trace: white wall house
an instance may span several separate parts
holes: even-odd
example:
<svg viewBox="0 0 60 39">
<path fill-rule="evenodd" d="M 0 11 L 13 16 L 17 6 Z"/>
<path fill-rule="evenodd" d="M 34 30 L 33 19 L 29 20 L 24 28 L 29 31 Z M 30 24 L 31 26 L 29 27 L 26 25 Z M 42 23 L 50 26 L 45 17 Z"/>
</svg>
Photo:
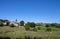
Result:
<svg viewBox="0 0 60 39">
<path fill-rule="evenodd" d="M 16 26 L 19 26 L 19 23 L 14 22 L 10 22 L 10 25 L 13 24 Z"/>
</svg>

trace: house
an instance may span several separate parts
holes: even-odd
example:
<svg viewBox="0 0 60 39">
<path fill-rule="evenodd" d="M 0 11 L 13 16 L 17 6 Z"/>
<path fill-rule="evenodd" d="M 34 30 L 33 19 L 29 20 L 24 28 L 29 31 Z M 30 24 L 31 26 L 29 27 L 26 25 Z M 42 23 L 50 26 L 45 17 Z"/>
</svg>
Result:
<svg viewBox="0 0 60 39">
<path fill-rule="evenodd" d="M 8 23 L 5 22 L 2 24 L 6 25 Z"/>
<path fill-rule="evenodd" d="M 19 26 L 19 23 L 17 22 L 10 22 L 10 25 L 13 24 L 16 26 Z"/>
</svg>

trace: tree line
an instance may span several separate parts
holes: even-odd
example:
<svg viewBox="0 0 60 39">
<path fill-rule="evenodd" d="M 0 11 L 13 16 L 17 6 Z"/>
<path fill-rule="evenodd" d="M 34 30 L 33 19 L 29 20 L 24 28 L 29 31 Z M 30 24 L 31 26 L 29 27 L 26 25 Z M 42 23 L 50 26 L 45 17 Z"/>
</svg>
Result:
<svg viewBox="0 0 60 39">
<path fill-rule="evenodd" d="M 38 26 L 44 26 L 45 24 L 45 28 L 46 26 L 48 31 L 49 30 L 48 27 L 53 27 L 60 28 L 60 23 L 48 23 L 44 24 L 44 22 L 43 24 L 39 23 L 29 22 L 25 23 L 23 20 L 19 22 L 19 26 L 24 26 L 26 30 L 29 30 L 30 28 L 34 30 L 36 30 L 35 27 Z M 0 27 L 5 26 L 15 27 L 15 25 L 14 24 L 8 25 L 11 23 L 9 22 L 11 21 L 7 20 L 0 19 Z M 6 22 L 6 25 L 2 24 Z M 16 21 L 17 23 L 17 20 Z"/>
</svg>

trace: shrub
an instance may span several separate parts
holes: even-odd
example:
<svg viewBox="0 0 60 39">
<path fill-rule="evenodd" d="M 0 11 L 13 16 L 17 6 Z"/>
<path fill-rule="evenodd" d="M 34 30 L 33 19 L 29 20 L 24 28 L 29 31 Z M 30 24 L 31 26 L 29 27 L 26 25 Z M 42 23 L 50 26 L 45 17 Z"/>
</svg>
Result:
<svg viewBox="0 0 60 39">
<path fill-rule="evenodd" d="M 34 31 L 37 31 L 37 28 L 34 28 Z"/>
<path fill-rule="evenodd" d="M 15 27 L 15 25 L 13 24 L 11 24 L 10 27 Z"/>
<path fill-rule="evenodd" d="M 31 37 L 29 36 L 25 36 L 25 39 L 31 39 Z"/>
<path fill-rule="evenodd" d="M 1 34 L 4 32 L 0 31 L 0 35 Z"/>
<path fill-rule="evenodd" d="M 57 24 L 55 23 L 49 24 L 53 27 L 56 27 Z"/>
<path fill-rule="evenodd" d="M 52 29 L 51 28 L 47 28 L 46 31 L 51 31 Z"/>
<path fill-rule="evenodd" d="M 49 24 L 46 24 L 47 29 L 49 26 Z"/>
<path fill-rule="evenodd" d="M 35 23 L 31 22 L 27 22 L 27 24 L 25 24 L 33 28 L 36 26 Z"/>
<path fill-rule="evenodd" d="M 0 37 L 0 39 L 12 39 L 9 37 Z"/>
<path fill-rule="evenodd" d="M 3 39 L 12 39 L 10 37 L 6 37 Z"/>
<path fill-rule="evenodd" d="M 0 39 L 3 39 L 3 37 L 0 37 Z"/>
<path fill-rule="evenodd" d="M 5 25 L 1 22 L 0 25 L 1 27 Z"/>
<path fill-rule="evenodd" d="M 18 39 L 24 39 L 22 38 L 15 38 Z"/>
<path fill-rule="evenodd" d="M 29 30 L 30 26 L 28 25 L 26 25 L 24 26 L 26 30 Z"/>
<path fill-rule="evenodd" d="M 41 31 L 41 27 L 37 27 L 39 31 L 40 29 Z"/>
<path fill-rule="evenodd" d="M 30 25 L 30 27 L 35 27 L 35 23 L 31 22 Z"/>
<path fill-rule="evenodd" d="M 32 39 L 41 39 L 41 37 L 35 37 Z"/>
</svg>

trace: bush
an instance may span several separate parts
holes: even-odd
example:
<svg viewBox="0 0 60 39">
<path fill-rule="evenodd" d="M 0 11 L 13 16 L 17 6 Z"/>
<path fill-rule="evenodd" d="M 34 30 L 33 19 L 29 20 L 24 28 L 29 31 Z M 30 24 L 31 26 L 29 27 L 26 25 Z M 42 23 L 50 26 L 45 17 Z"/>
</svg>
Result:
<svg viewBox="0 0 60 39">
<path fill-rule="evenodd" d="M 27 22 L 26 26 L 27 25 L 31 27 L 33 28 L 37 25 L 33 22 Z"/>
<path fill-rule="evenodd" d="M 31 28 L 35 28 L 35 23 L 31 22 L 32 23 L 28 22 L 27 23 L 25 26 L 25 29 L 28 30 Z"/>
<path fill-rule="evenodd" d="M 12 39 L 9 37 L 0 37 L 0 39 Z"/>
<path fill-rule="evenodd" d="M 24 39 L 20 37 L 21 38 L 15 38 L 18 39 Z"/>
<path fill-rule="evenodd" d="M 30 26 L 28 25 L 26 25 L 24 26 L 26 30 L 29 30 L 30 28 Z"/>
<path fill-rule="evenodd" d="M 50 25 L 48 24 L 46 24 L 47 29 Z"/>
<path fill-rule="evenodd" d="M 3 39 L 12 39 L 10 37 L 6 37 Z"/>
<path fill-rule="evenodd" d="M 10 27 L 15 27 L 15 25 L 13 24 L 11 24 Z"/>
<path fill-rule="evenodd" d="M 35 27 L 35 23 L 31 22 L 30 25 L 30 27 Z"/>
<path fill-rule="evenodd" d="M 52 29 L 51 28 L 47 28 L 46 31 L 51 31 Z"/>
<path fill-rule="evenodd" d="M 31 37 L 29 36 L 25 36 L 25 39 L 31 39 Z"/>
<path fill-rule="evenodd" d="M 33 28 L 35 29 L 33 30 L 37 32 L 37 28 Z"/>
<path fill-rule="evenodd" d="M 41 39 L 41 37 L 35 37 L 32 39 Z"/>
<path fill-rule="evenodd" d="M 1 27 L 5 25 L 1 22 L 0 25 Z"/>
<path fill-rule="evenodd" d="M 42 30 L 40 29 L 42 28 L 38 27 L 37 26 L 38 30 Z"/>
</svg>

